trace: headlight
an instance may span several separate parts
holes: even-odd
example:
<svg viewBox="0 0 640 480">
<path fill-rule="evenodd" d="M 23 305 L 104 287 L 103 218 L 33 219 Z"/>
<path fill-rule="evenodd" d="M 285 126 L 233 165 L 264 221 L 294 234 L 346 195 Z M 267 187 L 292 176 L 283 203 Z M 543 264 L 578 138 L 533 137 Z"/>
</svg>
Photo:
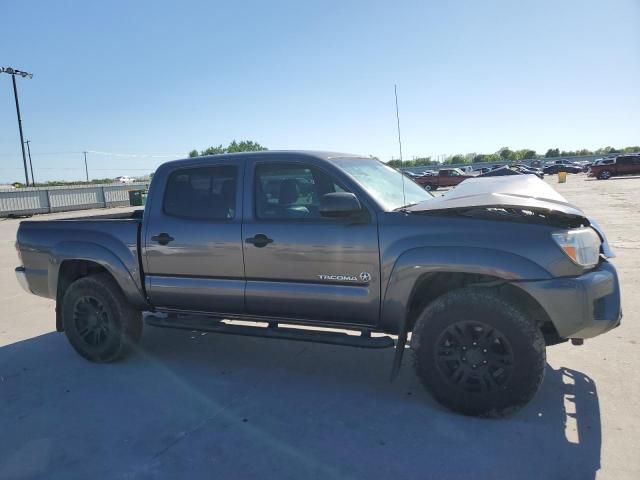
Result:
<svg viewBox="0 0 640 480">
<path fill-rule="evenodd" d="M 556 233 L 552 234 L 553 238 L 569 258 L 577 264 L 586 267 L 592 267 L 598 264 L 599 258 L 601 242 L 600 238 L 596 232 L 591 228 L 583 228 L 561 233 Z"/>
</svg>

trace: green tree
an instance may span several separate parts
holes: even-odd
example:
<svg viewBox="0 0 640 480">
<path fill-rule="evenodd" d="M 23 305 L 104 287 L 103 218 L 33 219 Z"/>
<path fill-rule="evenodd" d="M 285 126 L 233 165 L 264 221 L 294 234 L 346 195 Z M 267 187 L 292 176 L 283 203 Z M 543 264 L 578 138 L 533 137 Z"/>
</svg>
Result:
<svg viewBox="0 0 640 480">
<path fill-rule="evenodd" d="M 521 159 L 533 159 L 537 158 L 537 154 L 536 154 L 535 150 L 528 149 L 525 149 L 520 151 L 521 153 L 522 151 L 522 155 Z"/>
<path fill-rule="evenodd" d="M 514 154 L 514 152 L 507 147 L 502 147 L 498 152 L 498 153 L 502 160 L 513 160 Z"/>
<path fill-rule="evenodd" d="M 559 149 L 557 148 L 553 149 L 548 149 L 545 155 L 545 158 L 550 158 L 559 157 L 560 155 Z"/>
</svg>

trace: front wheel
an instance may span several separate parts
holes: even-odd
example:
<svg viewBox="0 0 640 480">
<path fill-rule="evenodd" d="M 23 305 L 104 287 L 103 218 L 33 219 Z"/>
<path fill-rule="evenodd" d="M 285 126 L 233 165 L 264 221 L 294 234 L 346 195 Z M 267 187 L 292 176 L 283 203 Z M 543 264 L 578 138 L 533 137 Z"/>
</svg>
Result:
<svg viewBox="0 0 640 480">
<path fill-rule="evenodd" d="M 142 316 L 140 312 L 131 307 L 113 278 L 106 273 L 79 278 L 69 286 L 62 300 L 62 317 L 65 333 L 73 348 L 83 357 L 94 362 L 112 362 L 124 356 L 141 337 L 142 329 Z"/>
<path fill-rule="evenodd" d="M 608 170 L 604 170 L 598 175 L 598 179 L 603 180 L 609 179 L 612 175 L 611 171 Z"/>
<path fill-rule="evenodd" d="M 525 314 L 490 290 L 479 288 L 463 288 L 445 294 L 429 304 L 419 317 L 413 331 L 411 345 L 414 354 L 415 366 L 418 377 L 439 403 L 452 410 L 466 415 L 487 416 L 503 416 L 518 410 L 532 399 L 542 382 L 546 361 L 545 343 L 541 331 Z"/>
</svg>

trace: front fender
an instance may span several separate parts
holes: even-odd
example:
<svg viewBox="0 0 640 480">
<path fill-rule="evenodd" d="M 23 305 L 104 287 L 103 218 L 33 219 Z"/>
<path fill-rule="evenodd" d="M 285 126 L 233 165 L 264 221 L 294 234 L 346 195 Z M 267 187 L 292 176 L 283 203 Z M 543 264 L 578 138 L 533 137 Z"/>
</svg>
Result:
<svg viewBox="0 0 640 480">
<path fill-rule="evenodd" d="M 48 273 L 48 283 L 50 295 L 55 298 L 58 282 L 60 267 L 65 260 L 85 260 L 98 264 L 111 274 L 118 284 L 129 302 L 135 307 L 143 308 L 148 305 L 141 284 L 137 258 L 134 257 L 130 251 L 123 247 L 123 251 L 118 254 L 98 244 L 89 242 L 76 242 L 70 241 L 56 244 L 50 255 L 50 265 Z"/>
<path fill-rule="evenodd" d="M 485 248 L 473 247 L 469 248 L 459 247 L 418 247 L 407 251 L 398 257 L 389 276 L 383 299 L 380 327 L 383 331 L 398 332 L 406 319 L 413 289 L 420 277 L 426 274 L 448 272 L 457 273 L 482 274 L 510 281 L 551 279 L 551 274 L 539 265 L 524 257 L 507 252 Z"/>
</svg>

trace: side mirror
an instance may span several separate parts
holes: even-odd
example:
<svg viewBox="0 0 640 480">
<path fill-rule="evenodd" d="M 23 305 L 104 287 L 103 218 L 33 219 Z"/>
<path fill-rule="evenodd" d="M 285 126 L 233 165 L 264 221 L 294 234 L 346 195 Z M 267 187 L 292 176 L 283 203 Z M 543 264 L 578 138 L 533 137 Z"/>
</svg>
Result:
<svg viewBox="0 0 640 480">
<path fill-rule="evenodd" d="M 357 197 L 353 193 L 343 192 L 337 192 L 333 193 L 328 193 L 322 196 L 320 200 L 319 211 L 322 216 L 329 217 L 347 217 L 358 213 L 362 211 L 361 205 Z"/>
</svg>

